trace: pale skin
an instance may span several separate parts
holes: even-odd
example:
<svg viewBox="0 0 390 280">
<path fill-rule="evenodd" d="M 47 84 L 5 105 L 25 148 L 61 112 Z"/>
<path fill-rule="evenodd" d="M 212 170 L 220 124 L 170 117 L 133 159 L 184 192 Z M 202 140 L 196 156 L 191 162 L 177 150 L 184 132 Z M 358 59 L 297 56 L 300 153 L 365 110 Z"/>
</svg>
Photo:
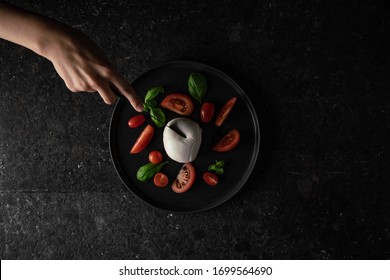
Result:
<svg viewBox="0 0 390 280">
<path fill-rule="evenodd" d="M 27 48 L 51 61 L 55 69 L 59 75 L 64 81 L 69 90 L 73 92 L 98 92 L 106 104 L 114 104 L 116 97 L 114 90 L 126 97 L 136 111 L 142 112 L 143 108 L 142 102 L 132 87 L 106 58 L 100 48 L 81 32 L 64 24 L 40 15 L 23 10 L 2 1 L 0 1 L 0 38 L 17 44 Z"/>
</svg>

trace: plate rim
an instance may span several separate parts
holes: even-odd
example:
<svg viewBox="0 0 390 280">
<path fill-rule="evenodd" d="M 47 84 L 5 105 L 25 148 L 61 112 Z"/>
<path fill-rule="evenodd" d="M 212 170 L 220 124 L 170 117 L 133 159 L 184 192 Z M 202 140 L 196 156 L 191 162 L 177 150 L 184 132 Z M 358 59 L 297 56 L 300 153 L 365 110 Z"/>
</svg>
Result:
<svg viewBox="0 0 390 280">
<path fill-rule="evenodd" d="M 122 183 L 133 195 L 143 202 L 155 208 L 173 213 L 194 213 L 206 211 L 219 206 L 223 204 L 235 196 L 243 187 L 249 178 L 254 168 L 257 161 L 260 149 L 260 126 L 255 108 L 243 89 L 236 83 L 237 82 L 221 70 L 210 65 L 194 61 L 182 60 L 176 60 L 157 65 L 143 72 L 134 79 L 131 83 L 131 85 L 143 76 L 149 72 L 154 71 L 159 68 L 177 64 L 181 66 L 185 66 L 198 68 L 200 67 L 208 69 L 213 73 L 217 73 L 230 82 L 240 93 L 240 97 L 244 99 L 246 106 L 248 106 L 254 125 L 254 133 L 255 137 L 254 141 L 255 145 L 253 154 L 249 165 L 236 187 L 221 201 L 218 200 L 210 204 L 206 207 L 202 207 L 192 210 L 177 210 L 159 205 L 154 204 L 149 201 L 144 199 L 130 187 L 127 185 L 120 172 L 122 168 L 117 159 L 114 158 L 113 145 L 114 147 L 113 138 L 114 120 L 118 106 L 120 106 L 121 102 L 126 102 L 119 97 L 111 114 L 108 137 L 109 147 L 111 160 L 115 170 Z"/>
</svg>

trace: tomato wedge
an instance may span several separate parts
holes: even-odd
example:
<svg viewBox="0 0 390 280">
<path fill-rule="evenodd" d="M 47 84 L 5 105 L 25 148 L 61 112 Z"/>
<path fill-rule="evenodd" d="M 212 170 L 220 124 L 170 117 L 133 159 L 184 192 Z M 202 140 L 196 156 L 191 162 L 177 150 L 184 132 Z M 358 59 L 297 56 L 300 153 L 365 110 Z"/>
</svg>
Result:
<svg viewBox="0 0 390 280">
<path fill-rule="evenodd" d="M 179 193 L 183 193 L 189 190 L 192 186 L 195 180 L 195 176 L 196 176 L 195 170 L 192 164 L 190 163 L 185 163 L 180 170 L 178 174 L 171 187 L 174 192 Z"/>
<path fill-rule="evenodd" d="M 154 179 L 153 181 L 155 186 L 159 187 L 163 187 L 167 186 L 169 181 L 167 176 L 163 173 L 159 172 L 160 173 L 155 174 Z"/>
<path fill-rule="evenodd" d="M 226 152 L 231 150 L 237 146 L 240 140 L 240 134 L 238 130 L 237 129 L 233 129 L 227 133 L 212 149 L 215 151 L 220 152 Z"/>
<path fill-rule="evenodd" d="M 151 141 L 154 134 L 154 127 L 150 125 L 147 125 L 137 139 L 130 152 L 130 154 L 135 154 L 139 153 L 145 149 Z"/>
<path fill-rule="evenodd" d="M 219 112 L 215 121 L 215 125 L 219 127 L 221 126 L 226 119 L 229 114 L 234 106 L 237 99 L 236 97 L 232 97 L 232 98 L 228 100 L 228 101 L 222 108 Z"/>
<path fill-rule="evenodd" d="M 204 102 L 206 103 L 203 103 L 201 108 L 200 115 L 202 122 L 207 123 L 211 121 L 214 115 L 215 109 L 215 108 L 214 104 L 209 102 Z"/>
<path fill-rule="evenodd" d="M 168 109 L 181 115 L 187 116 L 191 114 L 192 113 L 194 108 L 193 103 L 190 97 L 187 95 L 180 93 L 173 93 L 166 96 L 161 103 L 161 107 Z"/>
<path fill-rule="evenodd" d="M 203 179 L 207 184 L 211 186 L 215 186 L 218 182 L 218 176 L 210 172 L 205 172 L 203 175 Z"/>
<path fill-rule="evenodd" d="M 145 121 L 145 116 L 143 114 L 139 114 L 133 117 L 128 120 L 128 126 L 131 128 L 135 128 L 141 126 Z"/>
</svg>

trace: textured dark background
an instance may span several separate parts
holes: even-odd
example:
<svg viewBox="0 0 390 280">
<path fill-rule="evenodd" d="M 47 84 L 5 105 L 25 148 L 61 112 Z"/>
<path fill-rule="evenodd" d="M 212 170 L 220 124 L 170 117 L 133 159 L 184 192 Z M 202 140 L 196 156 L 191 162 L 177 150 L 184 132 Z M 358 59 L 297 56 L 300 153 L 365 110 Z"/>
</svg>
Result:
<svg viewBox="0 0 390 280">
<path fill-rule="evenodd" d="M 21 47 L 0 40 L 0 255 L 2 259 L 123 259 L 212 259 L 303 259 L 390 259 L 390 193 L 389 182 L 390 70 L 389 47 L 390 14 L 385 2 L 347 1 L 119 1 L 11 1 L 19 6 L 53 17 L 85 32 L 101 47 L 129 81 L 152 67 L 173 60 L 194 60 L 219 68 L 235 79 L 245 90 L 256 108 L 262 130 L 262 146 L 258 162 L 246 186 L 231 200 L 212 210 L 194 214 L 171 213 L 155 209 L 140 201 L 125 189 L 117 176 L 110 159 L 108 144 L 108 128 L 113 107 L 104 105 L 96 94 L 71 94 L 57 75 L 50 62 Z"/>
</svg>

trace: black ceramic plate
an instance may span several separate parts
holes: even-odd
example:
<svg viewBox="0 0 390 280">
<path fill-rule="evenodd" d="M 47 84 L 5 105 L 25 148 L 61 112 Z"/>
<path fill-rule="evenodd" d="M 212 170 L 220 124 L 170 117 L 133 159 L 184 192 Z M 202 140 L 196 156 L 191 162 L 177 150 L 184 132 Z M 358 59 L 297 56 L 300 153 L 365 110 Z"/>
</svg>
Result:
<svg viewBox="0 0 390 280">
<path fill-rule="evenodd" d="M 136 173 L 140 166 L 148 163 L 148 155 L 151 150 L 160 150 L 164 156 L 164 161 L 170 161 L 162 169 L 172 183 L 182 165 L 170 159 L 164 151 L 162 138 L 163 128 L 155 128 L 155 134 L 149 146 L 141 153 L 131 156 L 129 152 L 135 141 L 148 122 L 152 124 L 149 115 L 145 124 L 135 129 L 130 129 L 127 124 L 129 118 L 137 114 L 126 100 L 119 99 L 112 116 L 109 135 L 111 156 L 116 169 L 123 182 L 131 192 L 149 204 L 169 211 L 192 212 L 210 209 L 226 201 L 239 191 L 249 177 L 257 158 L 260 144 L 260 134 L 258 120 L 254 109 L 250 101 L 241 88 L 230 78 L 219 70 L 203 64 L 192 62 L 172 62 L 160 66 L 146 72 L 136 79 L 132 85 L 143 100 L 148 89 L 155 86 L 161 86 L 165 87 L 165 94 L 160 94 L 157 98 L 160 102 L 166 94 L 179 92 L 188 94 L 188 78 L 192 72 L 200 72 L 206 77 L 208 89 L 203 101 L 213 102 L 216 107 L 216 116 L 220 108 L 232 97 L 236 96 L 237 100 L 233 109 L 223 125 L 218 128 L 212 122 L 205 124 L 200 121 L 200 103 L 194 100 L 194 112 L 188 117 L 200 124 L 202 128 L 202 143 L 196 160 L 192 162 L 197 174 L 195 183 L 190 190 L 182 194 L 177 194 L 172 191 L 170 184 L 164 188 L 154 187 L 152 180 L 143 184 L 136 179 Z M 233 128 L 240 130 L 241 140 L 237 147 L 231 151 L 224 153 L 215 152 L 211 148 L 217 141 Z M 219 177 L 219 181 L 216 186 L 210 187 L 203 181 L 202 176 L 210 164 L 217 160 L 225 160 L 225 173 Z M 170 111 L 164 109 L 167 121 L 180 116 Z"/>
</svg>

